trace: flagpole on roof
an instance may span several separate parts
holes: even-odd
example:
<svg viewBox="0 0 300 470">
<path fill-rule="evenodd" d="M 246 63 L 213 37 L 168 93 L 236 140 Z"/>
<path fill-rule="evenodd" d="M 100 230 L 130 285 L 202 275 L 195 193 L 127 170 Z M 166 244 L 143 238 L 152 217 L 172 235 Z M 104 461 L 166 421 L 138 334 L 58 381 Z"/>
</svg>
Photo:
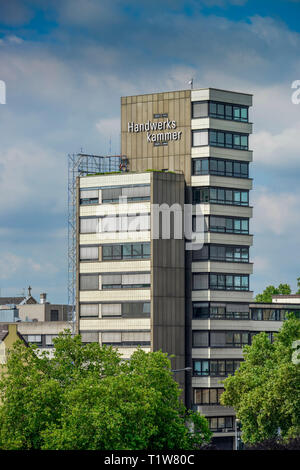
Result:
<svg viewBox="0 0 300 470">
<path fill-rule="evenodd" d="M 192 91 L 193 87 L 193 78 L 191 78 L 188 83 L 190 86 Z"/>
</svg>

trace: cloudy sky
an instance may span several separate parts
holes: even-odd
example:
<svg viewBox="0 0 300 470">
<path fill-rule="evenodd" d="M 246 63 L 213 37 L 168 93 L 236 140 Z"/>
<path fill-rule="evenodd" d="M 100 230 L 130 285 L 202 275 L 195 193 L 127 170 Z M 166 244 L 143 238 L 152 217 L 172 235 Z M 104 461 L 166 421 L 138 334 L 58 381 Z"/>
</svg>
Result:
<svg viewBox="0 0 300 470">
<path fill-rule="evenodd" d="M 254 133 L 249 143 L 255 154 L 251 173 L 255 183 L 251 203 L 255 207 L 251 230 L 256 237 L 251 252 L 254 269 L 251 286 L 255 293 L 262 291 L 266 285 L 288 282 L 294 291 L 300 271 L 299 261 L 300 243 L 299 187 L 300 167 L 299 137 L 300 133 L 300 105 L 292 103 L 292 83 L 300 78 L 300 1 L 296 0 L 185 0 L 0 0 L 0 80 L 6 81 L 7 103 L 0 105 L 0 285 L 2 296 L 21 294 L 30 283 L 34 296 L 46 290 L 52 302 L 67 302 L 67 154 L 82 151 L 95 154 L 120 153 L 120 96 L 185 89 L 190 78 L 194 77 L 194 88 L 213 87 L 253 93 L 254 103 L 251 119 L 254 123 Z"/>
</svg>

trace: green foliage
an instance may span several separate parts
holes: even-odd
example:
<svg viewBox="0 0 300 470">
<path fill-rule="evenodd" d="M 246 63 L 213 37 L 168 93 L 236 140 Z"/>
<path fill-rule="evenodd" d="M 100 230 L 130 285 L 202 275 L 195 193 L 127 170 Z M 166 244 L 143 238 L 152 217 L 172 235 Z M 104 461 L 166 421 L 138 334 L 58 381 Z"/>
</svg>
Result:
<svg viewBox="0 0 300 470">
<path fill-rule="evenodd" d="M 254 301 L 258 302 L 272 303 L 272 295 L 287 295 L 291 294 L 291 290 L 290 285 L 286 284 L 280 284 L 277 288 L 271 285 L 266 287 L 262 294 L 257 294 Z"/>
<path fill-rule="evenodd" d="M 300 339 L 300 321 L 293 314 L 289 314 L 281 329 L 275 336 L 274 344 L 270 342 L 266 333 L 260 333 L 254 337 L 252 345 L 244 348 L 244 361 L 234 375 L 226 378 L 224 382 L 225 390 L 221 398 L 222 405 L 233 406 L 242 425 L 242 438 L 245 443 L 254 443 L 276 437 L 279 427 L 283 439 L 293 438 L 300 435 L 300 365 L 292 359 L 295 352 L 293 342 Z"/>
<path fill-rule="evenodd" d="M 167 355 L 161 352 L 146 353 L 140 349 L 134 352 L 130 361 L 123 361 L 117 351 L 110 347 L 100 347 L 97 343 L 82 345 L 80 336 L 71 337 L 70 332 L 64 332 L 55 340 L 55 351 L 52 360 L 45 355 L 38 357 L 33 347 L 27 348 L 19 341 L 10 352 L 7 364 L 7 371 L 2 373 L 0 384 L 0 445 L 1 449 L 127 450 L 150 449 L 194 449 L 210 441 L 211 435 L 207 420 L 197 413 L 187 412 L 180 400 L 180 388 L 173 378 Z"/>
<path fill-rule="evenodd" d="M 298 288 L 296 292 L 297 295 L 300 295 L 300 277 L 298 277 L 297 280 L 297 286 Z"/>
</svg>

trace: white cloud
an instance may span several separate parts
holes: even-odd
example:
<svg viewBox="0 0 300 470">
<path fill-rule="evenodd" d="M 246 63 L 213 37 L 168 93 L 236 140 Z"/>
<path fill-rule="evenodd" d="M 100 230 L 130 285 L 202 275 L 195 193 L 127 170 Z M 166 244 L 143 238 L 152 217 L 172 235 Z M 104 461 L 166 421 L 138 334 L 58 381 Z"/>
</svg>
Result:
<svg viewBox="0 0 300 470">
<path fill-rule="evenodd" d="M 27 277 L 33 276 L 46 270 L 51 273 L 54 273 L 58 271 L 56 267 L 50 263 L 42 264 L 38 262 L 31 257 L 26 257 L 17 255 L 11 252 L 7 252 L 0 255 L 0 279 L 5 280 L 12 279 L 16 274 L 25 273 Z"/>
<path fill-rule="evenodd" d="M 27 206 L 27 211 L 31 211 L 39 204 L 45 204 L 51 212 L 58 210 L 63 208 L 66 199 L 67 183 L 64 184 L 64 175 L 62 171 L 62 164 L 60 156 L 35 144 L 20 144 L 1 151 L 0 152 L 0 211 L 7 212 Z"/>
<path fill-rule="evenodd" d="M 271 266 L 270 259 L 264 256 L 256 256 L 250 260 L 254 263 L 254 266 L 255 272 L 263 273 L 267 273 L 270 270 Z"/>
<path fill-rule="evenodd" d="M 254 134 L 252 137 L 252 147 L 255 153 L 255 160 L 260 163 L 277 166 L 291 167 L 291 165 L 300 166 L 299 144 L 300 126 L 300 121 L 292 124 L 292 127 L 284 129 L 279 134 L 272 134 L 271 132 L 263 130 Z"/>
<path fill-rule="evenodd" d="M 7 36 L 7 38 L 8 42 L 16 44 L 22 44 L 24 42 L 23 39 L 15 35 L 11 35 Z"/>
<path fill-rule="evenodd" d="M 108 137 L 112 135 L 119 135 L 120 133 L 120 118 L 110 118 L 106 119 L 101 119 L 96 123 L 96 127 L 100 134 L 104 135 L 104 136 Z"/>
<path fill-rule="evenodd" d="M 295 231 L 295 229 L 300 230 L 299 210 L 299 194 L 295 193 L 282 192 L 278 192 L 265 188 L 257 188 L 253 196 L 254 202 L 254 210 L 253 223 L 254 233 L 264 233 L 266 237 L 268 234 L 283 235 Z"/>
</svg>

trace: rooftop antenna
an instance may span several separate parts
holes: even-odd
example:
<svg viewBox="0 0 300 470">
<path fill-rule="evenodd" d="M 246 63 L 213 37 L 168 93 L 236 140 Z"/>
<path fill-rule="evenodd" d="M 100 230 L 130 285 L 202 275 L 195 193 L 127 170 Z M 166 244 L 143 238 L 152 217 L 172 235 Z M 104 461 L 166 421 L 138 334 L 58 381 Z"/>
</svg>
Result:
<svg viewBox="0 0 300 470">
<path fill-rule="evenodd" d="M 193 87 L 193 78 L 191 78 L 188 83 L 190 86 L 192 91 Z"/>
</svg>

